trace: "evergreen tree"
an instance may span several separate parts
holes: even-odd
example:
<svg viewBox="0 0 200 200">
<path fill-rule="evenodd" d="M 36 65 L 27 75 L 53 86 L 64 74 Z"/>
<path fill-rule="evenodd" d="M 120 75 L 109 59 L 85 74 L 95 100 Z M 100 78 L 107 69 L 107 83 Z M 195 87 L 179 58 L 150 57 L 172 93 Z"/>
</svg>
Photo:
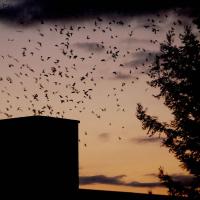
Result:
<svg viewBox="0 0 200 200">
<path fill-rule="evenodd" d="M 190 185 L 185 185 L 180 182 L 176 182 L 168 175 L 164 173 L 163 169 L 160 169 L 159 177 L 162 183 L 167 186 L 169 194 L 176 197 L 186 197 L 190 199 L 200 199 L 200 94 L 199 90 L 200 84 L 200 42 L 197 36 L 192 33 L 191 27 L 186 26 L 184 33 L 179 35 L 181 45 L 177 46 L 174 41 L 175 33 L 173 29 L 168 32 L 166 42 L 160 44 L 160 54 L 156 56 L 155 61 L 147 75 L 152 79 L 147 83 L 154 88 L 159 88 L 159 93 L 155 97 L 159 99 L 164 98 L 164 104 L 172 111 L 173 119 L 170 123 L 164 122 L 160 122 L 157 117 L 148 115 L 146 109 L 140 104 L 137 105 L 137 117 L 142 123 L 142 128 L 147 129 L 150 136 L 157 134 L 165 136 L 162 142 L 175 156 L 182 163 L 182 167 L 187 170 L 190 174 L 194 176 L 193 180 Z"/>
</svg>

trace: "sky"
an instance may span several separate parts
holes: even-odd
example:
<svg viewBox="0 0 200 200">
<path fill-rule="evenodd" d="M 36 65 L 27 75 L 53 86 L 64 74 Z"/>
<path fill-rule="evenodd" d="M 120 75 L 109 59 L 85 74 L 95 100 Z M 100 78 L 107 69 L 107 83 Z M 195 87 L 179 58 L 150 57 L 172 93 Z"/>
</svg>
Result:
<svg viewBox="0 0 200 200">
<path fill-rule="evenodd" d="M 57 1 L 61 4 L 53 10 L 54 4 L 47 6 L 46 1 L 21 0 L 21 1 L 0 1 L 0 71 L 0 119 L 34 115 L 42 115 L 80 120 L 79 131 L 79 171 L 81 188 L 136 192 L 146 193 L 151 190 L 154 194 L 166 194 L 166 189 L 161 186 L 157 177 L 159 167 L 161 166 L 177 180 L 188 181 L 190 178 L 186 172 L 181 169 L 179 161 L 161 145 L 161 139 L 156 136 L 148 137 L 136 117 L 136 104 L 140 103 L 148 108 L 148 113 L 157 116 L 160 120 L 169 122 L 173 117 L 167 107 L 163 106 L 163 101 L 155 99 L 152 95 L 158 93 L 158 89 L 153 89 L 145 82 L 149 80 L 146 74 L 155 57 L 159 52 L 160 43 L 165 40 L 166 32 L 173 26 L 177 35 L 182 32 L 184 25 L 192 25 L 192 19 L 188 14 L 188 9 L 180 10 L 178 6 L 174 9 L 174 4 L 162 4 L 158 1 L 157 6 L 143 7 L 139 4 L 132 10 L 127 6 L 114 6 L 103 9 L 92 4 L 91 7 L 70 5 L 72 9 L 62 10 L 63 1 Z M 181 42 L 175 36 L 175 42 L 178 46 Z M 91 1 L 85 1 L 86 5 Z M 194 33 L 197 30 L 193 26 Z"/>
</svg>

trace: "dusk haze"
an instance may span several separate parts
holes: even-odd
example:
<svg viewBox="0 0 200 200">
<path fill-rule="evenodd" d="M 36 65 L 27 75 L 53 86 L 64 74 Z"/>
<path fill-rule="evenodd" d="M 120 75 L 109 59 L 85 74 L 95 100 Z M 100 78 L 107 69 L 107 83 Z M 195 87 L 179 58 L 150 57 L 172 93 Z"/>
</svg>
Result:
<svg viewBox="0 0 200 200">
<path fill-rule="evenodd" d="M 9 146 L 21 155 L 18 168 L 25 161 L 35 164 L 39 161 L 33 156 L 37 154 L 42 166 L 50 171 L 43 172 L 38 169 L 37 174 L 38 180 L 44 173 L 43 181 L 48 180 L 49 188 L 45 183 L 47 193 L 54 190 L 48 176 L 52 173 L 52 180 L 60 183 L 55 186 L 57 192 L 67 195 L 68 191 L 80 191 L 79 195 L 87 195 L 112 198 L 133 199 L 154 199 L 168 199 L 167 195 L 194 200 L 198 199 L 200 193 L 199 178 L 200 156 L 199 152 L 200 146 L 199 130 L 200 124 L 200 104 L 198 92 L 195 88 L 199 84 L 200 58 L 200 23 L 199 8 L 195 1 L 177 0 L 162 1 L 156 0 L 126 1 L 68 1 L 60 0 L 54 1 L 40 0 L 0 0 L 0 130 L 3 148 L 6 152 L 2 154 L 5 164 L 8 157 L 18 155 L 9 152 L 5 144 L 14 143 Z M 26 173 L 35 180 L 32 173 L 34 166 L 28 165 Z M 26 142 L 33 146 L 23 146 L 31 154 L 23 154 L 21 148 Z M 62 179 L 62 173 L 73 182 L 71 189 L 66 180 Z M 38 146 L 37 151 L 31 152 L 34 145 Z M 169 183 L 175 183 L 174 190 L 170 188 Z M 114 191 L 120 193 L 106 193 L 102 191 Z M 66 172 L 59 169 L 66 165 Z M 15 134 L 20 135 L 21 139 L 15 138 Z M 65 185 L 68 189 L 58 190 Z M 16 146 L 15 139 L 20 144 Z M 27 180 L 25 174 L 23 180 Z"/>
</svg>

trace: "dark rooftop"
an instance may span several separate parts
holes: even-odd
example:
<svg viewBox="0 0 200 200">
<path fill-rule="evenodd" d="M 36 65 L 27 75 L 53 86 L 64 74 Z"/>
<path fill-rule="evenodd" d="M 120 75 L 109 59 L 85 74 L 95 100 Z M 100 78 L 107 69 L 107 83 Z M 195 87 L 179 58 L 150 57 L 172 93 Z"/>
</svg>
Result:
<svg viewBox="0 0 200 200">
<path fill-rule="evenodd" d="M 55 117 L 45 116 L 35 115 L 37 116 L 27 116 L 14 118 L 2 119 L 1 118 L 0 123 L 1 121 L 14 120 L 27 120 L 34 119 L 32 120 L 36 119 L 38 120 L 42 119 L 46 119 L 51 120 L 49 119 L 53 120 L 51 119 L 56 120 L 63 120 L 71 122 L 81 123 L 80 122 L 79 120 L 69 119 Z"/>
</svg>

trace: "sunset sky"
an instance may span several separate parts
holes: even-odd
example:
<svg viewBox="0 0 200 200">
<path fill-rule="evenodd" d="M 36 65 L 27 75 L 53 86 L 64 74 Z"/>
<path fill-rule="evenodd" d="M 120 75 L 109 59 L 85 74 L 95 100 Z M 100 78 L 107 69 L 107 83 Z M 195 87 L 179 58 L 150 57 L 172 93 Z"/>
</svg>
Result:
<svg viewBox="0 0 200 200">
<path fill-rule="evenodd" d="M 169 121 L 173 119 L 168 109 L 163 104 L 162 100 L 157 100 L 152 95 L 158 91 L 149 87 L 146 82 L 149 78 L 145 75 L 153 61 L 156 53 L 159 53 L 159 43 L 165 40 L 166 32 L 173 26 L 177 35 L 183 31 L 184 25 L 191 25 L 192 19 L 173 9 L 133 15 L 101 14 L 76 18 L 50 18 L 42 20 L 36 20 L 32 23 L 33 13 L 26 9 L 17 19 L 25 19 L 25 24 L 20 24 L 10 18 L 9 8 L 15 8 L 26 1 L 14 1 L 0 1 L 0 16 L 4 16 L 0 20 L 0 115 L 0 119 L 34 115 L 42 115 L 80 120 L 79 136 L 80 140 L 79 147 L 80 187 L 84 188 L 138 192 L 146 193 L 150 190 L 156 194 L 166 194 L 166 189 L 160 187 L 157 175 L 159 166 L 163 166 L 167 173 L 172 174 L 176 179 L 187 178 L 186 172 L 182 170 L 178 161 L 165 147 L 161 147 L 160 139 L 156 137 L 149 138 L 141 127 L 141 123 L 136 118 L 136 104 L 140 103 L 148 108 L 148 113 L 157 116 L 162 121 Z M 9 19 L 5 19 L 8 12 Z M 176 39 L 177 46 L 180 40 Z"/>
</svg>

